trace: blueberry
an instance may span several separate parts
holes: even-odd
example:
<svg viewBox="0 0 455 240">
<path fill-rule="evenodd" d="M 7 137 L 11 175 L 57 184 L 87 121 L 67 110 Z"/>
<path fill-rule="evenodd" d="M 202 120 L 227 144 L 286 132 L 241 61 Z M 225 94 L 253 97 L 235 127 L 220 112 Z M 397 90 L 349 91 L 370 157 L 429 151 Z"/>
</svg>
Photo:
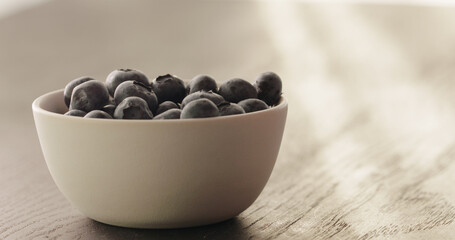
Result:
<svg viewBox="0 0 455 240">
<path fill-rule="evenodd" d="M 87 112 L 94 110 L 98 110 L 100 109 L 109 103 L 109 94 L 107 89 L 104 83 L 96 80 L 93 80 L 82 83 L 74 88 L 72 94 L 69 108 L 70 110 L 75 109 L 81 110 Z"/>
<path fill-rule="evenodd" d="M 186 105 L 186 107 L 182 109 L 181 115 L 181 119 L 196 118 L 201 118 L 214 117 L 219 116 L 219 111 L 216 105 L 211 101 L 207 99 L 203 98 L 192 101 Z"/>
<path fill-rule="evenodd" d="M 159 114 L 152 119 L 154 119 L 158 120 L 167 119 L 180 119 L 181 114 L 182 110 L 181 109 L 177 109 L 173 108 L 174 109 L 170 109 L 160 114 Z"/>
<path fill-rule="evenodd" d="M 180 107 L 175 103 L 171 101 L 166 101 L 159 104 L 159 105 L 156 111 L 156 113 L 157 115 L 162 113 L 170 109 L 180 109 Z"/>
<path fill-rule="evenodd" d="M 239 102 L 238 105 L 239 105 L 244 109 L 246 113 L 258 111 L 263 110 L 268 108 L 268 105 L 263 101 L 259 99 L 251 98 L 250 99 L 246 99 Z"/>
<path fill-rule="evenodd" d="M 220 104 L 219 103 L 218 107 L 220 114 L 220 116 L 224 116 L 231 115 L 241 114 L 245 113 L 245 110 L 239 105 L 235 103 L 224 102 Z"/>
<path fill-rule="evenodd" d="M 254 84 L 258 92 L 258 99 L 260 99 L 267 103 L 270 107 L 271 106 L 277 105 L 281 97 L 282 93 L 282 82 L 279 76 L 276 74 L 272 72 L 265 72 L 258 76 Z"/>
<path fill-rule="evenodd" d="M 116 108 L 114 114 L 114 118 L 119 119 L 152 119 L 153 115 L 151 111 L 148 107 L 148 105 L 146 101 L 140 97 L 132 96 L 133 97 L 128 97 L 123 100 Z"/>
<path fill-rule="evenodd" d="M 108 89 L 111 96 L 114 96 L 115 90 L 122 82 L 130 80 L 134 80 L 142 83 L 145 85 L 149 85 L 149 81 L 145 74 L 138 70 L 130 69 L 118 69 L 113 71 L 107 76 L 106 81 L 106 85 Z"/>
<path fill-rule="evenodd" d="M 180 103 L 186 95 L 186 89 L 183 81 L 177 77 L 170 74 L 166 74 L 158 77 L 152 82 L 152 88 L 158 98 L 159 103 L 167 101 L 171 101 L 175 103 Z"/>
<path fill-rule="evenodd" d="M 93 110 L 91 111 L 84 116 L 84 118 L 97 118 L 112 119 L 112 116 L 105 112 L 101 110 Z"/>
<path fill-rule="evenodd" d="M 209 76 L 205 75 L 197 75 L 190 81 L 187 87 L 187 93 L 189 94 L 203 90 L 206 91 L 211 91 L 216 93 L 218 89 L 217 84 L 215 80 Z"/>
<path fill-rule="evenodd" d="M 93 78 L 85 76 L 84 77 L 80 77 L 75 79 L 71 81 L 65 86 L 64 93 L 64 100 L 67 107 L 69 107 L 72 93 L 74 88 L 82 83 L 92 80 L 94 80 L 94 78 Z"/>
<path fill-rule="evenodd" d="M 237 103 L 242 100 L 250 98 L 257 98 L 257 91 L 255 87 L 250 83 L 245 80 L 239 78 L 236 78 L 229 80 L 220 85 L 219 91 L 218 92 L 225 100 L 230 102 Z"/>
<path fill-rule="evenodd" d="M 220 103 L 224 102 L 224 98 L 222 96 L 211 91 L 208 92 L 204 91 L 199 91 L 190 94 L 185 97 L 182 102 L 182 109 L 190 102 L 195 100 L 203 98 L 211 100 L 216 105 L 220 104 Z"/>
<path fill-rule="evenodd" d="M 125 99 L 125 98 L 133 96 L 139 97 L 143 99 L 147 102 L 149 108 L 154 114 L 158 106 L 158 102 L 157 98 L 155 94 L 151 89 L 151 88 L 137 81 L 125 81 L 118 85 L 115 91 L 114 95 L 114 99 L 117 105 Z"/>
<path fill-rule="evenodd" d="M 101 110 L 107 113 L 113 117 L 114 115 L 115 110 L 116 106 L 116 105 L 109 104 L 105 106 L 101 109 Z"/>
<path fill-rule="evenodd" d="M 86 112 L 80 110 L 75 109 L 71 110 L 70 110 L 63 115 L 71 116 L 84 117 L 86 114 Z"/>
</svg>

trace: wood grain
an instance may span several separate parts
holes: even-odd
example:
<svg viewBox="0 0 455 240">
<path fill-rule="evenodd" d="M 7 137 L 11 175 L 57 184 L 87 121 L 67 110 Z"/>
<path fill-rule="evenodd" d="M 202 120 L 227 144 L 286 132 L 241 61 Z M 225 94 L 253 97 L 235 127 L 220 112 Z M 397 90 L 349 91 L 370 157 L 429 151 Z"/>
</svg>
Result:
<svg viewBox="0 0 455 240">
<path fill-rule="evenodd" d="M 455 8 L 399 5 L 344 4 L 288 2 L 192 1 L 84 1 L 52 1 L 0 19 L 0 196 L 0 239 L 455 239 L 454 221 L 455 217 L 455 100 L 453 96 L 455 69 Z M 276 71 L 283 79 L 284 93 L 289 103 L 288 119 L 280 153 L 273 173 L 263 192 L 254 204 L 236 218 L 214 225 L 192 228 L 168 230 L 144 230 L 113 227 L 88 219 L 70 205 L 57 189 L 46 168 L 34 127 L 30 106 L 34 98 L 46 92 L 61 88 L 70 80 L 81 75 L 89 75 L 101 80 L 112 70 L 119 67 L 141 68 L 150 77 L 169 72 L 188 79 L 199 73 L 208 73 L 220 81 L 239 76 L 251 81 L 262 71 Z"/>
</svg>

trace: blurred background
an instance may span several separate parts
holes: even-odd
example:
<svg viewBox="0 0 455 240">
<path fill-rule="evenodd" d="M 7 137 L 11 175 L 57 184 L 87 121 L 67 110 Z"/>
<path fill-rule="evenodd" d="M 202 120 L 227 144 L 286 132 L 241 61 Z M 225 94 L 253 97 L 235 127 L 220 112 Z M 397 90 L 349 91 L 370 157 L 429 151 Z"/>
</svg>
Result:
<svg viewBox="0 0 455 240">
<path fill-rule="evenodd" d="M 275 71 L 284 80 L 284 94 L 290 103 L 289 122 L 302 125 L 306 135 L 298 131 L 287 132 L 312 141 L 302 140 L 294 147 L 300 149 L 302 144 L 317 144 L 356 120 L 368 119 L 386 130 L 392 129 L 395 135 L 417 130 L 431 131 L 443 121 L 450 122 L 452 117 L 447 110 L 453 84 L 448 78 L 453 76 L 455 60 L 455 26 L 454 4 L 450 1 L 209 1 L 151 1 L 65 0 L 61 1 L 41 0 L 0 0 L 0 99 L 2 124 L 0 128 L 7 141 L 0 145 L 2 153 L 12 151 L 23 141 L 16 136 L 25 136 L 34 130 L 30 107 L 32 100 L 44 93 L 64 87 L 71 79 L 86 75 L 103 81 L 108 73 L 117 68 L 133 68 L 141 70 L 151 79 L 161 74 L 171 73 L 187 80 L 200 73 L 208 74 L 221 82 L 237 76 L 252 82 L 263 71 Z M 448 116 L 435 120 L 434 116 L 444 113 Z"/>
<path fill-rule="evenodd" d="M 362 102 L 373 96 L 358 88 L 369 87 L 379 90 L 373 86 L 393 83 L 399 86 L 391 92 L 374 94 L 391 95 L 387 98 L 401 97 L 408 83 L 425 85 L 429 81 L 434 81 L 451 73 L 454 59 L 453 3 L 449 1 L 215 1 L 106 1 L 0 0 L 0 86 L 2 118 L 13 118 L 12 124 L 30 123 L 30 103 L 36 97 L 51 90 L 63 88 L 67 82 L 79 76 L 87 75 L 103 81 L 109 72 L 117 68 L 135 68 L 143 71 L 152 79 L 160 74 L 169 73 L 188 79 L 200 73 L 209 74 L 219 81 L 240 77 L 252 82 L 259 73 L 266 71 L 276 71 L 284 80 L 284 92 L 291 102 L 291 108 L 322 111 L 324 104 L 330 105 L 332 114 L 323 119 L 337 118 L 339 122 L 352 105 L 371 103 L 343 103 L 350 100 L 348 95 L 364 94 Z M 7 127 L 2 131 L 9 131 L 14 128 Z M 322 124 L 318 118 L 316 124 Z"/>
<path fill-rule="evenodd" d="M 61 89 L 72 79 L 82 76 L 90 76 L 103 81 L 112 70 L 119 68 L 132 68 L 141 70 L 151 79 L 168 72 L 187 80 L 202 73 L 210 75 L 220 82 L 236 77 L 252 82 L 261 72 L 274 71 L 283 79 L 283 94 L 289 101 L 288 121 L 278 161 L 264 194 L 311 177 L 314 169 L 322 169 L 330 179 L 345 179 L 337 186 L 340 191 L 351 196 L 366 183 L 374 184 L 382 173 L 380 169 L 391 164 L 392 156 L 403 156 L 412 152 L 413 158 L 400 158 L 400 166 L 404 168 L 415 166 L 414 172 L 424 171 L 431 163 L 426 157 L 436 155 L 454 142 L 455 117 L 453 92 L 455 88 L 455 4 L 451 1 L 262 1 L 194 0 L 190 1 L 100 0 L 0 0 L 0 158 L 1 179 L 0 186 L 8 195 L 0 200 L 11 204 L 13 198 L 20 198 L 25 201 L 44 192 L 52 195 L 48 199 L 62 199 L 52 182 L 43 160 L 31 113 L 31 103 L 37 97 L 52 90 Z M 387 152 L 387 156 L 376 162 L 372 162 L 357 174 L 351 174 L 349 164 L 358 160 L 359 166 L 377 152 Z M 283 206 L 297 206 L 304 197 L 296 190 L 293 201 Z M 404 172 L 397 180 L 413 182 L 414 177 Z M 443 181 L 437 186 L 448 189 L 450 181 Z M 44 208 L 55 201 L 43 199 Z M 65 201 L 59 208 L 70 209 Z M 41 223 L 29 222 L 29 228 Z M 73 211 L 74 218 L 79 218 L 79 213 Z M 270 224 L 279 224 L 271 217 Z M 272 209 L 265 207 L 260 212 Z"/>
</svg>

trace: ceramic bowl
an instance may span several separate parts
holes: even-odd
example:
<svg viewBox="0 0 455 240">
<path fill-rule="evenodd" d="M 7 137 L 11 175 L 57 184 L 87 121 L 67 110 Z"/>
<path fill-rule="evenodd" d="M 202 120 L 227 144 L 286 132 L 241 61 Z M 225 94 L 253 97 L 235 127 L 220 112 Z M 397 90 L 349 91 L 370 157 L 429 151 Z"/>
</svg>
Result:
<svg viewBox="0 0 455 240">
<path fill-rule="evenodd" d="M 46 164 L 56 184 L 65 197 L 79 210 L 88 217 L 100 222 L 118 226 L 140 228 L 177 228 L 204 225 L 218 222 L 234 217 L 249 207 L 257 198 L 269 179 L 279 151 L 287 113 L 287 103 L 283 97 L 276 107 L 254 113 L 214 118 L 175 120 L 138 120 L 88 119 L 61 115 L 68 110 L 64 103 L 63 89 L 42 95 L 33 102 L 32 106 L 35 123 Z"/>
</svg>

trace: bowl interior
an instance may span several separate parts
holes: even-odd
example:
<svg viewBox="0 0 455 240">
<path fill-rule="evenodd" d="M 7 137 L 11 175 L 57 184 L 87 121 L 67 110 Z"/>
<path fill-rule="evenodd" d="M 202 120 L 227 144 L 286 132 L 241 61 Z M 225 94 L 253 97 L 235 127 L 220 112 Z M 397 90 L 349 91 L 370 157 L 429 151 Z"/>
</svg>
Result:
<svg viewBox="0 0 455 240">
<path fill-rule="evenodd" d="M 32 107 L 33 111 L 42 113 L 43 114 L 49 114 L 53 115 L 55 114 L 62 115 L 68 111 L 68 107 L 64 104 L 63 89 L 50 92 L 39 97 L 33 102 Z M 213 118 L 187 119 L 179 119 L 157 120 L 152 121 L 155 122 L 163 122 L 161 121 L 169 122 L 178 120 L 179 121 L 201 121 L 217 119 L 230 118 L 237 118 L 242 117 L 253 114 L 261 114 L 262 112 L 273 111 L 277 111 L 281 109 L 287 108 L 287 102 L 284 97 L 281 97 L 279 103 L 275 106 L 271 107 L 268 109 L 261 111 L 243 114 L 237 115 L 224 116 Z M 115 121 L 120 121 L 135 122 L 139 121 L 143 122 L 143 120 L 129 120 L 115 119 Z M 112 121 L 112 119 L 84 119 L 87 120 Z"/>
</svg>

